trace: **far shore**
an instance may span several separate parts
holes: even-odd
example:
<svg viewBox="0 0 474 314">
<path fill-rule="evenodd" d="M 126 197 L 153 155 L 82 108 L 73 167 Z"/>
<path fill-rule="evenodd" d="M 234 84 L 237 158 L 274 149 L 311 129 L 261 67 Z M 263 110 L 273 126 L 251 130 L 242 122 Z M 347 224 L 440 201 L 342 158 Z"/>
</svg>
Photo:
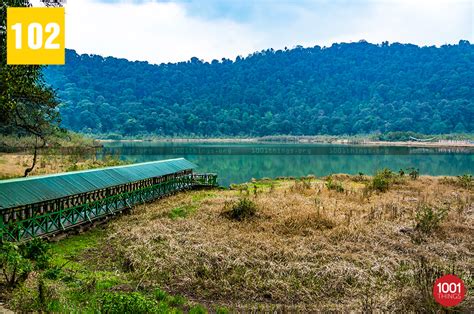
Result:
<svg viewBox="0 0 474 314">
<path fill-rule="evenodd" d="M 343 139 L 325 140 L 314 138 L 309 138 L 303 137 L 290 140 L 284 139 L 246 138 L 174 138 L 152 139 L 124 139 L 120 140 L 104 139 L 96 139 L 97 142 L 102 143 L 109 143 L 116 142 L 131 143 L 136 142 L 141 143 L 145 142 L 164 143 L 246 143 L 275 144 L 323 144 L 346 145 L 368 146 L 403 147 L 427 147 L 438 148 L 461 147 L 474 147 L 474 142 L 470 141 L 450 140 L 442 140 L 430 142 L 410 141 L 385 141 Z"/>
</svg>

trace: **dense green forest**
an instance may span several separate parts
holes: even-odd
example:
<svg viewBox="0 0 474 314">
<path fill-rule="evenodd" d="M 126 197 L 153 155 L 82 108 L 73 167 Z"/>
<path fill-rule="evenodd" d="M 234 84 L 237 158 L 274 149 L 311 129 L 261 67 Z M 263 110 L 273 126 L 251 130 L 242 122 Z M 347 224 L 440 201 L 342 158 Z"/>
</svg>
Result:
<svg viewBox="0 0 474 314">
<path fill-rule="evenodd" d="M 63 126 L 72 130 L 90 133 L 125 135 L 153 134 L 167 136 L 260 136 L 281 134 L 302 135 L 331 134 L 353 134 L 398 131 L 410 131 L 427 134 L 474 132 L 474 45 L 462 40 L 456 45 L 421 47 L 412 44 L 384 43 L 378 45 L 362 42 L 334 44 L 330 47 L 296 48 L 288 50 L 265 50 L 234 61 L 227 59 L 204 62 L 196 58 L 186 62 L 155 65 L 96 55 L 78 55 L 73 49 L 66 52 L 66 66 L 51 66 L 44 70 L 46 81 L 55 88 L 62 103 L 60 110 Z"/>
</svg>

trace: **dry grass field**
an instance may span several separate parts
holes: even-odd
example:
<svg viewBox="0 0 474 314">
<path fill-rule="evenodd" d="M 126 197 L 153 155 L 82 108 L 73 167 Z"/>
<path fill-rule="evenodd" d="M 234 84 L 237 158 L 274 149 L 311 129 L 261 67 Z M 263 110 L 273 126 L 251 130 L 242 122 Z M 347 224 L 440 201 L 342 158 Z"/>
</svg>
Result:
<svg viewBox="0 0 474 314">
<path fill-rule="evenodd" d="M 126 163 L 113 156 L 107 156 L 106 158 L 102 159 L 93 158 L 93 155 L 64 155 L 52 153 L 50 154 L 43 154 L 38 156 L 37 163 L 30 175 L 41 175 L 80 170 L 119 165 L 125 164 Z M 21 177 L 24 175 L 25 169 L 31 166 L 33 160 L 33 156 L 28 154 L 0 154 L 0 179 L 5 179 Z"/>
<path fill-rule="evenodd" d="M 188 299 L 205 305 L 218 304 L 231 309 L 298 311 L 334 310 L 339 311 L 429 311 L 440 309 L 433 299 L 431 291 L 434 279 L 445 273 L 455 273 L 463 279 L 468 289 L 468 295 L 459 308 L 462 312 L 474 309 L 473 292 L 474 254 L 474 195 L 471 182 L 465 185 L 457 178 L 420 177 L 414 181 L 407 176 L 393 179 L 385 193 L 368 188 L 372 178 L 361 176 L 335 175 L 330 178 L 314 178 L 270 180 L 262 180 L 236 186 L 229 190 L 212 190 L 185 192 L 136 208 L 132 214 L 119 218 L 108 225 L 106 239 L 96 248 L 88 251 L 87 258 L 130 275 L 141 289 L 160 287 L 170 293 L 183 295 Z M 257 211 L 240 220 L 230 218 L 224 212 L 237 208 L 241 199 Z"/>
</svg>

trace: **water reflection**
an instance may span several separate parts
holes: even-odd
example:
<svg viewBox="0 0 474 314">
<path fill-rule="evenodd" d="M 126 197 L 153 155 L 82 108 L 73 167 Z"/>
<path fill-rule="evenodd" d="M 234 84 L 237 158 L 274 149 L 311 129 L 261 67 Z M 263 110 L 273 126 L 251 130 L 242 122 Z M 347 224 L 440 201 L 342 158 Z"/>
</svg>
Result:
<svg viewBox="0 0 474 314">
<path fill-rule="evenodd" d="M 137 162 L 183 157 L 197 164 L 199 172 L 217 172 L 219 176 L 219 184 L 226 185 L 248 181 L 252 178 L 287 176 L 301 176 L 309 174 L 320 176 L 336 173 L 343 173 L 356 174 L 360 172 L 367 174 L 372 174 L 378 169 L 386 167 L 396 171 L 410 167 L 420 168 L 420 174 L 441 175 L 457 175 L 474 172 L 474 150 L 463 148 L 448 148 L 374 147 L 296 144 L 214 144 L 192 143 L 107 143 L 105 147 L 99 154 L 113 154 L 118 156 L 122 159 Z"/>
</svg>

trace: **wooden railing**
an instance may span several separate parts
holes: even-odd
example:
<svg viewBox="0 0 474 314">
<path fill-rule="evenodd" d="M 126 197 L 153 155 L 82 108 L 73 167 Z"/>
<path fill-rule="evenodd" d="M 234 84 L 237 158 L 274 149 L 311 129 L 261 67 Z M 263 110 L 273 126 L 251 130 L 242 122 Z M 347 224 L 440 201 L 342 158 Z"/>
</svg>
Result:
<svg viewBox="0 0 474 314">
<path fill-rule="evenodd" d="M 213 173 L 205 173 L 201 174 L 193 174 L 193 182 L 195 186 L 203 186 L 216 187 L 218 186 L 217 179 L 217 174 Z"/>
</svg>

